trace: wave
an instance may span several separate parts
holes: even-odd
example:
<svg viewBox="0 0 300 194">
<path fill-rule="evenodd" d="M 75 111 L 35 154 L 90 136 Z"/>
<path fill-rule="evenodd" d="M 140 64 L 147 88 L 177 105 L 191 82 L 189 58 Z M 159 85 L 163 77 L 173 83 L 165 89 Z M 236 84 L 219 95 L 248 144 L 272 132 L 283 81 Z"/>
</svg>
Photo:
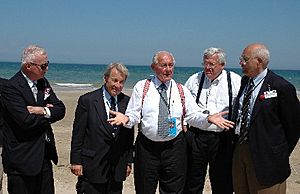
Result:
<svg viewBox="0 0 300 194">
<path fill-rule="evenodd" d="M 56 85 L 63 87 L 73 87 L 71 88 L 75 87 L 77 88 L 80 87 L 92 87 L 93 85 L 94 84 L 85 83 L 87 84 L 72 83 L 53 83 Z"/>
</svg>

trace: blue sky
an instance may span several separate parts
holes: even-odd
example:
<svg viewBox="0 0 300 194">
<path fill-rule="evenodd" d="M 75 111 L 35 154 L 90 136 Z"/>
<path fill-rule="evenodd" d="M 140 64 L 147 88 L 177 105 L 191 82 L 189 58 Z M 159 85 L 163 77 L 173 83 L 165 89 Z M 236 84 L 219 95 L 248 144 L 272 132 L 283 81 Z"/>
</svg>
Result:
<svg viewBox="0 0 300 194">
<path fill-rule="evenodd" d="M 227 53 L 227 67 L 239 67 L 238 59 L 242 51 L 247 44 L 255 42 L 265 43 L 271 51 L 271 62 L 269 67 L 275 69 L 300 69 L 299 63 L 300 59 L 300 0 L 251 0 L 247 1 L 235 0 L 206 1 L 198 0 L 106 0 L 69 0 L 32 0 L 28 1 L 20 0 L 1 0 L 0 7 L 0 61 L 19 61 L 23 47 L 34 42 L 47 49 L 50 62 L 67 63 L 84 63 L 107 64 L 113 61 L 117 61 L 133 65 L 149 65 L 154 52 L 158 50 L 170 50 L 174 55 L 178 66 L 200 66 L 204 49 L 213 46 L 223 48 Z"/>
</svg>

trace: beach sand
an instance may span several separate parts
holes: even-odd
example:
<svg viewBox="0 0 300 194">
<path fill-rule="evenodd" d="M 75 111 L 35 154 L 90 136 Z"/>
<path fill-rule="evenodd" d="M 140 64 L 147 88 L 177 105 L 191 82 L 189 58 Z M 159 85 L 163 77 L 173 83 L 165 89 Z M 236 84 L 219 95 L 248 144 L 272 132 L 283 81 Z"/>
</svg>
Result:
<svg viewBox="0 0 300 194">
<path fill-rule="evenodd" d="M 57 194 L 75 194 L 75 186 L 77 179 L 70 171 L 69 166 L 70 144 L 72 128 L 75 110 L 79 96 L 87 92 L 86 90 L 72 91 L 64 91 L 60 90 L 56 92 L 57 96 L 64 102 L 67 108 L 66 115 L 64 119 L 52 125 L 54 130 L 57 148 L 59 157 L 59 161 L 57 166 L 54 165 L 54 169 L 55 189 Z M 298 194 L 300 191 L 300 145 L 299 141 L 297 146 L 293 152 L 290 159 L 292 172 L 291 176 L 287 179 L 287 193 L 292 194 Z M 131 174 L 124 183 L 124 187 L 123 194 L 134 194 L 133 174 Z M 4 194 L 7 194 L 6 188 L 6 184 L 7 178 L 4 174 L 3 186 Z M 205 186 L 205 193 L 210 193 L 209 181 L 208 180 Z M 126 94 L 130 95 L 131 91 L 129 90 L 123 90 Z"/>
</svg>

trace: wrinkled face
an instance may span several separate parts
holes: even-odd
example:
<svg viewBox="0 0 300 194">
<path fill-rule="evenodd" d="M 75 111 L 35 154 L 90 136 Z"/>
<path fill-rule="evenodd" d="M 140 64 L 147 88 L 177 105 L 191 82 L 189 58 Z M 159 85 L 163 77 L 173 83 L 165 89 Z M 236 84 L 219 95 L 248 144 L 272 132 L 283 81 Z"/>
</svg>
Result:
<svg viewBox="0 0 300 194">
<path fill-rule="evenodd" d="M 166 53 L 160 53 L 158 56 L 158 63 L 156 64 L 152 64 L 151 66 L 153 70 L 156 74 L 158 78 L 162 83 L 166 83 L 166 82 L 171 80 L 173 76 L 174 68 L 174 64 L 172 56 Z"/>
<path fill-rule="evenodd" d="M 224 68 L 225 65 L 224 64 L 219 62 L 219 59 L 217 54 L 213 54 L 215 55 L 208 56 L 204 56 L 203 59 L 203 63 L 204 71 L 206 75 L 211 81 L 218 77 Z"/>
<path fill-rule="evenodd" d="M 240 66 L 241 64 L 243 74 L 249 77 L 254 77 L 259 74 L 261 66 L 260 67 L 259 59 L 256 57 L 251 56 L 251 49 L 253 48 L 249 48 L 247 47 L 243 52 L 240 58 Z"/>
<path fill-rule="evenodd" d="M 109 77 L 105 77 L 104 80 L 106 88 L 106 89 L 111 96 L 116 96 L 121 93 L 122 90 L 124 86 L 126 79 L 125 75 L 124 75 L 119 71 L 115 68 L 111 69 L 110 75 Z"/>
<path fill-rule="evenodd" d="M 49 65 L 48 57 L 47 55 L 43 55 L 37 54 L 34 59 L 33 62 L 26 64 L 26 68 L 29 74 L 30 79 L 35 80 L 37 80 L 43 78 L 48 70 L 48 63 Z"/>
</svg>

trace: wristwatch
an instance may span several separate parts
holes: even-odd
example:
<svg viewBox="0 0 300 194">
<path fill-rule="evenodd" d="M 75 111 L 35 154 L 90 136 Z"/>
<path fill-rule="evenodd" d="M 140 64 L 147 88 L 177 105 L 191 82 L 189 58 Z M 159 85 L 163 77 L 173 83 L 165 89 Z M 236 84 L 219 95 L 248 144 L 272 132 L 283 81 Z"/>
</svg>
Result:
<svg viewBox="0 0 300 194">
<path fill-rule="evenodd" d="M 45 116 L 47 113 L 45 106 L 43 109 L 43 115 Z"/>
</svg>

